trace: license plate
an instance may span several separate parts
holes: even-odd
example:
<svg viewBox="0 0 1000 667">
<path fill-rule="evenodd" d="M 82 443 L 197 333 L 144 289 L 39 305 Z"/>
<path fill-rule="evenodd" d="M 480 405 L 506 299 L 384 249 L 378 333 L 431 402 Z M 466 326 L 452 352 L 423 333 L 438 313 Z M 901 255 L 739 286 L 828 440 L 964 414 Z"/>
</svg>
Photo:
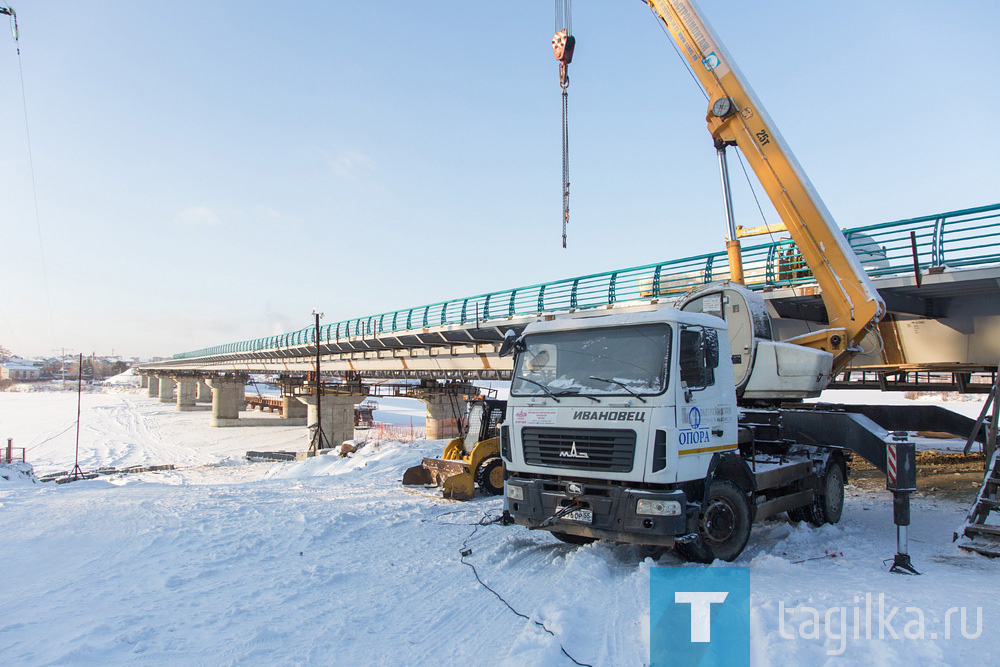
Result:
<svg viewBox="0 0 1000 667">
<path fill-rule="evenodd" d="M 579 510 L 575 510 L 567 514 L 563 518 L 564 520 L 569 521 L 589 524 L 593 522 L 593 514 L 592 510 L 586 509 L 581 509 Z"/>
</svg>

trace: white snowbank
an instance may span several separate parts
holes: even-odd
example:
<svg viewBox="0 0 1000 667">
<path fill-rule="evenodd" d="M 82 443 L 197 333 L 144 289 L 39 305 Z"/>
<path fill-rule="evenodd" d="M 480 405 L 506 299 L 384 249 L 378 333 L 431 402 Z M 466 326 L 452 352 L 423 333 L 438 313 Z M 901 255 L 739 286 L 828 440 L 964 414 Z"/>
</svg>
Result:
<svg viewBox="0 0 1000 667">
<path fill-rule="evenodd" d="M 423 440 L 412 443 L 403 443 L 393 441 L 363 444 L 358 450 L 347 457 L 340 457 L 335 454 L 313 457 L 300 462 L 276 464 L 264 475 L 265 479 L 296 479 L 349 473 L 367 467 L 370 474 L 377 466 L 386 475 L 402 475 L 403 470 L 419 463 L 423 457 L 440 456 L 447 441 L 440 440 L 430 441 Z"/>
<path fill-rule="evenodd" d="M 28 486 L 38 484 L 33 468 L 30 464 L 24 463 L 0 463 L 0 484 Z"/>
</svg>

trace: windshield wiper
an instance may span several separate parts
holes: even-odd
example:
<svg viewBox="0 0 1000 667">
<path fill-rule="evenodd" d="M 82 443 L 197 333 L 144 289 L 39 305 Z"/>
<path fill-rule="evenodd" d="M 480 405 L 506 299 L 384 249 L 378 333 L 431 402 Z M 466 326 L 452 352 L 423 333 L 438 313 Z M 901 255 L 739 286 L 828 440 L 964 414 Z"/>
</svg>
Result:
<svg viewBox="0 0 1000 667">
<path fill-rule="evenodd" d="M 535 385 L 541 388 L 545 394 L 553 398 L 556 402 L 560 402 L 558 397 L 545 385 L 537 381 L 521 376 L 515 376 L 515 379 L 517 379 L 525 381 Z"/>
<path fill-rule="evenodd" d="M 641 396 L 637 393 L 630 389 L 628 386 L 621 382 L 613 379 L 609 379 L 595 376 L 589 376 L 589 380 L 590 379 L 596 380 L 612 384 L 615 384 L 621 387 L 627 392 L 638 399 L 645 404 L 647 401 Z"/>
<path fill-rule="evenodd" d="M 596 402 L 600 403 L 600 400 L 596 397 L 592 395 L 581 393 L 580 390 L 566 390 L 558 392 L 558 396 L 581 396 L 592 400 Z"/>
</svg>

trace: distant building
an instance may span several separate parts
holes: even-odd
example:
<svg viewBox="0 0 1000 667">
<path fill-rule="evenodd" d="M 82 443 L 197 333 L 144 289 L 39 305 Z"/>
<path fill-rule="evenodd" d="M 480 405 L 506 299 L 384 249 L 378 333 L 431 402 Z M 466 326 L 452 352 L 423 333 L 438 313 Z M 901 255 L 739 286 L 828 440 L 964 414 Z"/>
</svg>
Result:
<svg viewBox="0 0 1000 667">
<path fill-rule="evenodd" d="M 0 365 L 0 380 L 34 381 L 39 379 L 41 369 L 36 366 L 13 362 L 10 362 Z"/>
</svg>

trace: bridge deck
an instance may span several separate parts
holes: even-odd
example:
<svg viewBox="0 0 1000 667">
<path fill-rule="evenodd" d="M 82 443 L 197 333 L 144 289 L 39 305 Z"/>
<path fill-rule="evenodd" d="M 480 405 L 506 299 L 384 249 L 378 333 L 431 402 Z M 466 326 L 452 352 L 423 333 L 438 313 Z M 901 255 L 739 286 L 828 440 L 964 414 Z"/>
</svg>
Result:
<svg viewBox="0 0 1000 667">
<path fill-rule="evenodd" d="M 592 314 L 596 309 L 647 310 L 703 284 L 729 278 L 725 252 L 721 252 L 507 290 L 328 324 L 319 329 L 324 370 L 336 374 L 354 373 L 370 377 L 417 377 L 503 379 L 509 376 L 509 361 L 494 355 L 504 332 L 543 318 Z M 987 301 L 997 306 L 995 314 L 1000 319 L 1000 204 L 850 229 L 844 232 L 894 315 L 891 322 L 913 319 L 945 320 L 962 303 Z M 230 371 L 308 371 L 312 366 L 316 343 L 312 326 L 285 334 L 227 344 L 174 355 L 173 359 L 144 366 L 150 369 Z M 744 249 L 746 283 L 750 288 L 763 291 L 776 316 L 822 322 L 825 317 L 818 289 L 790 239 Z M 934 362 L 970 363 L 968 353 L 955 358 L 936 358 Z M 890 364 L 913 364 L 913 359 L 897 358 Z M 915 266 L 921 271 L 919 286 Z M 987 362 L 995 364 L 999 353 Z"/>
</svg>

